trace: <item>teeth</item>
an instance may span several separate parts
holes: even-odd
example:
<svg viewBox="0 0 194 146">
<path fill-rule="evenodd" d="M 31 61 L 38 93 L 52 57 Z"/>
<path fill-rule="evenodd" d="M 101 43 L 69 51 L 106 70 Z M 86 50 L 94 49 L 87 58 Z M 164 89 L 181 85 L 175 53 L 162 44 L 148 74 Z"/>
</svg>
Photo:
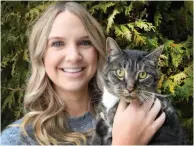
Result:
<svg viewBox="0 0 194 146">
<path fill-rule="evenodd" d="M 71 73 L 76 73 L 82 71 L 83 68 L 69 68 L 67 69 L 63 68 L 63 71 Z"/>
</svg>

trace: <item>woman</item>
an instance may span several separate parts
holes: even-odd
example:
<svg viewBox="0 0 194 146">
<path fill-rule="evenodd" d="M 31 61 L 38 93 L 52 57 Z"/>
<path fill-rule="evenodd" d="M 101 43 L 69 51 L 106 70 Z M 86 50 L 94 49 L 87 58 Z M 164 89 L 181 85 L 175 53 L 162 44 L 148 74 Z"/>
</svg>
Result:
<svg viewBox="0 0 194 146">
<path fill-rule="evenodd" d="M 29 41 L 29 49 L 32 69 L 32 73 L 27 85 L 26 94 L 24 98 L 24 106 L 27 112 L 23 118 L 15 122 L 3 131 L 1 137 L 2 144 L 77 144 L 81 144 L 86 143 L 86 133 L 95 128 L 95 124 L 96 106 L 100 99 L 100 81 L 98 75 L 105 60 L 105 37 L 100 26 L 92 16 L 81 6 L 74 2 L 63 3 L 59 2 L 49 7 L 39 19 L 34 26 Z M 156 131 L 158 130 L 165 120 L 165 115 L 162 115 L 154 121 L 155 118 L 160 109 L 160 103 L 157 99 L 151 110 L 144 110 L 137 101 L 127 106 L 125 102 L 121 100 L 115 118 L 113 128 L 113 140 L 112 144 L 147 144 Z M 149 106 L 143 106 L 148 109 Z"/>
</svg>

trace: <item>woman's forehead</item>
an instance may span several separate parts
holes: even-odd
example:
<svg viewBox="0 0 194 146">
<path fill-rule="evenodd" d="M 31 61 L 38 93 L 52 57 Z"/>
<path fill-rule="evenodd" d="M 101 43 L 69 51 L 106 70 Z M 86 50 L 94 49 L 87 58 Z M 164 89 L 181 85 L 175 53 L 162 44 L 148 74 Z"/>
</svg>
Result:
<svg viewBox="0 0 194 146">
<path fill-rule="evenodd" d="M 59 13 L 56 17 L 53 23 L 50 34 L 49 35 L 48 40 L 49 38 L 58 37 L 63 37 L 67 38 L 72 37 L 76 37 L 78 38 L 88 36 L 87 31 L 86 31 L 84 26 L 82 22 L 79 17 L 68 11 L 64 11 L 64 12 Z"/>
</svg>

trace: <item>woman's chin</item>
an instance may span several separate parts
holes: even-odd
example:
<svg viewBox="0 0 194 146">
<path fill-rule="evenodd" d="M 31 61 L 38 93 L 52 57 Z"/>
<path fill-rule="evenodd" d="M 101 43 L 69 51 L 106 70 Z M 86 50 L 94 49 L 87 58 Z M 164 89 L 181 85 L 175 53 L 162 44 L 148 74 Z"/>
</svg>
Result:
<svg viewBox="0 0 194 146">
<path fill-rule="evenodd" d="M 69 83 L 64 86 L 61 87 L 61 88 L 65 93 L 65 91 L 70 92 L 81 92 L 79 91 L 83 92 L 83 90 L 87 89 L 86 86 L 87 85 L 81 84 L 80 82 L 78 83 Z"/>
</svg>

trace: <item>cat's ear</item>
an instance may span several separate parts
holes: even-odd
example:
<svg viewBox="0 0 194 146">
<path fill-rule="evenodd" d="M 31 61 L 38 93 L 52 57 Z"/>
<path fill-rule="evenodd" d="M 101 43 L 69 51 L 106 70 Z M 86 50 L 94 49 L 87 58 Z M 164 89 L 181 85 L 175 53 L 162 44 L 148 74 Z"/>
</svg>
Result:
<svg viewBox="0 0 194 146">
<path fill-rule="evenodd" d="M 149 60 L 153 61 L 154 64 L 157 64 L 158 59 L 162 52 L 164 47 L 164 45 L 162 45 L 157 48 L 152 52 L 145 56 L 145 58 L 149 59 Z"/>
<path fill-rule="evenodd" d="M 121 54 L 122 52 L 120 48 L 116 42 L 115 40 L 110 37 L 108 37 L 106 41 L 106 50 L 108 54 L 108 55 L 113 56 Z"/>
</svg>

